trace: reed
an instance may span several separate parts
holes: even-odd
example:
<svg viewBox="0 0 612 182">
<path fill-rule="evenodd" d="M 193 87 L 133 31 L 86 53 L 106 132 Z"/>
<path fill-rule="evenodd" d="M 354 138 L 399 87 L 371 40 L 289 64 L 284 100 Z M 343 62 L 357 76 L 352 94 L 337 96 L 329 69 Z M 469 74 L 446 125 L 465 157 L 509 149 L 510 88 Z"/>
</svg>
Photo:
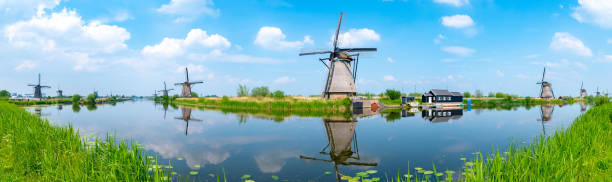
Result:
<svg viewBox="0 0 612 182">
<path fill-rule="evenodd" d="M 171 102 L 173 103 L 180 104 L 185 104 L 197 106 L 203 106 L 211 108 L 234 109 L 264 111 L 309 111 L 330 112 L 334 113 L 339 112 L 350 111 L 351 103 L 351 99 L 333 100 L 309 100 L 293 99 L 289 98 L 285 99 L 280 99 L 258 98 L 256 97 L 242 100 L 225 98 L 221 99 L 210 99 L 206 98 L 190 99 L 177 99 Z"/>
</svg>

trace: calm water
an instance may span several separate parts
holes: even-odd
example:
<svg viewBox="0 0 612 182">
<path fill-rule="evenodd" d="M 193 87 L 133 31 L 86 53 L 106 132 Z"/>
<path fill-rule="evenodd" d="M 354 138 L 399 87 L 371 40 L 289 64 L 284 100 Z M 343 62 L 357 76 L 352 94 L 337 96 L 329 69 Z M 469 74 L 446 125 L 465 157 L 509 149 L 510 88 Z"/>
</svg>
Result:
<svg viewBox="0 0 612 182">
<path fill-rule="evenodd" d="M 95 108 L 74 108 L 70 105 L 45 107 L 41 108 L 27 107 L 29 111 L 42 115 L 58 125 L 66 125 L 70 123 L 86 135 L 103 137 L 108 133 L 132 139 L 143 145 L 149 154 L 157 155 L 161 164 L 167 164 L 170 159 L 178 175 L 187 176 L 190 171 L 198 171 L 196 178 L 200 181 L 214 181 L 210 174 L 220 174 L 223 168 L 229 177 L 235 180 L 246 174 L 252 175 L 256 181 L 272 181 L 272 174 L 291 181 L 335 181 L 335 165 L 339 173 L 351 175 L 364 170 L 375 169 L 382 175 L 386 172 L 392 176 L 409 168 L 423 167 L 429 170 L 434 162 L 437 169 L 459 170 L 462 164 L 461 157 L 471 157 L 473 152 L 489 153 L 493 147 L 501 147 L 511 142 L 526 144 L 544 131 L 548 134 L 567 126 L 581 113 L 581 105 L 524 107 L 511 110 L 486 110 L 478 109 L 464 110 L 401 112 L 348 119 L 341 117 L 272 117 L 262 114 L 224 113 L 220 111 L 165 106 L 148 101 L 131 101 L 113 105 L 100 105 Z"/>
</svg>

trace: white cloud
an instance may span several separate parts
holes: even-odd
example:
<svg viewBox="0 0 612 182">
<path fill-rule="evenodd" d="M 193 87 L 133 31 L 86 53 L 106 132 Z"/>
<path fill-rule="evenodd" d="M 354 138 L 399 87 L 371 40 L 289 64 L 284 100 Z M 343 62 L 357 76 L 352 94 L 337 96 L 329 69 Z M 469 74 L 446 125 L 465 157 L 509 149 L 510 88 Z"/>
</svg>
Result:
<svg viewBox="0 0 612 182">
<path fill-rule="evenodd" d="M 524 56 L 524 58 L 531 59 L 537 58 L 541 55 L 537 54 L 529 54 L 531 55 Z"/>
<path fill-rule="evenodd" d="M 351 29 L 347 32 L 339 34 L 338 41 L 339 41 L 338 45 L 344 47 L 358 46 L 362 46 L 367 45 L 374 42 L 380 41 L 380 35 L 378 34 L 373 30 L 366 28 L 362 28 L 360 29 Z M 332 37 L 332 44 L 333 42 L 333 35 Z"/>
<path fill-rule="evenodd" d="M 96 21 L 102 22 L 100 23 L 118 22 L 122 22 L 133 19 L 134 17 L 126 10 L 121 10 L 115 12 L 110 16 L 100 18 Z"/>
<path fill-rule="evenodd" d="M 581 40 L 577 38 L 566 32 L 558 32 L 554 34 L 550 47 L 553 50 L 561 52 L 568 52 L 581 56 L 589 57 L 593 55 L 591 49 L 585 46 Z"/>
<path fill-rule="evenodd" d="M 36 67 L 36 64 L 33 62 L 29 60 L 26 60 L 24 61 L 19 65 L 14 68 L 17 71 L 28 70 L 32 69 Z"/>
<path fill-rule="evenodd" d="M 518 74 L 514 76 L 517 78 L 522 79 L 528 79 L 529 77 L 524 74 Z"/>
<path fill-rule="evenodd" d="M 607 62 L 612 63 L 612 55 L 604 55 L 603 60 L 602 58 L 602 62 Z"/>
<path fill-rule="evenodd" d="M 470 16 L 466 15 L 462 15 L 458 14 L 459 15 L 446 16 L 442 17 L 442 25 L 453 28 L 465 28 L 470 27 L 474 25 L 474 22 Z"/>
<path fill-rule="evenodd" d="M 442 47 L 441 50 L 446 52 L 460 56 L 468 56 L 472 55 L 476 51 L 473 49 L 468 48 L 459 46 L 445 46 L 447 47 Z"/>
<path fill-rule="evenodd" d="M 274 80 L 274 83 L 277 84 L 283 84 L 288 83 L 295 82 L 295 78 L 290 77 L 286 76 L 281 76 L 283 77 L 280 77 Z"/>
<path fill-rule="evenodd" d="M 262 47 L 266 49 L 276 50 L 280 50 L 300 48 L 305 44 L 313 44 L 314 42 L 309 36 L 305 36 L 303 41 L 285 41 L 286 37 L 280 28 L 274 27 L 265 26 L 260 28 L 255 39 L 254 44 Z"/>
<path fill-rule="evenodd" d="M 439 35 L 435 38 L 434 39 L 434 43 L 437 44 L 441 43 L 442 39 L 443 40 L 447 38 L 443 35 L 441 34 L 437 34 Z"/>
<path fill-rule="evenodd" d="M 179 17 L 174 21 L 177 22 L 190 21 L 197 17 L 201 15 L 206 15 L 214 17 L 218 16 L 220 14 L 220 10 L 213 7 L 214 4 L 212 0 L 171 0 L 169 4 L 164 4 L 155 11 L 166 14 L 175 15 Z"/>
<path fill-rule="evenodd" d="M 608 39 L 607 42 L 608 44 L 612 44 L 612 39 Z"/>
<path fill-rule="evenodd" d="M 390 75 L 385 75 L 387 76 L 383 76 L 383 80 L 388 81 L 396 81 L 396 78 L 394 76 Z"/>
<path fill-rule="evenodd" d="M 504 77 L 504 73 L 502 71 L 498 70 L 496 70 L 496 73 L 498 77 Z"/>
<path fill-rule="evenodd" d="M 469 0 L 434 0 L 435 3 L 450 5 L 457 7 L 460 7 L 465 5 L 469 5 Z"/>
<path fill-rule="evenodd" d="M 211 50 L 212 55 L 216 53 L 219 54 L 221 49 L 226 49 L 230 47 L 231 43 L 224 37 L 218 34 L 214 34 L 208 35 L 206 31 L 199 29 L 193 29 L 187 34 L 186 39 L 164 38 L 162 42 L 156 45 L 150 46 L 145 46 L 141 52 L 143 55 L 152 56 L 160 56 L 166 58 L 172 58 L 177 56 L 181 56 L 185 54 L 190 51 L 196 51 Z"/>
<path fill-rule="evenodd" d="M 571 16 L 580 22 L 585 23 L 593 23 L 598 25 L 604 28 L 612 28 L 612 1 L 608 0 L 577 0 L 580 6 L 575 8 L 575 12 Z"/>
<path fill-rule="evenodd" d="M 178 66 L 175 70 L 175 72 L 180 73 L 184 73 L 186 67 L 187 67 L 188 71 L 191 73 L 199 72 L 203 72 L 204 71 L 204 67 L 201 65 L 195 65 L 190 63 L 190 64 L 186 65 L 188 66 Z"/>
<path fill-rule="evenodd" d="M 4 0 L 0 2 L 0 13 L 2 13 L 11 16 L 6 16 L 6 18 L 13 17 L 13 16 L 25 18 L 24 17 L 30 18 L 34 15 L 41 16 L 44 12 L 46 10 L 52 9 L 60 4 L 60 0 Z"/>
<path fill-rule="evenodd" d="M 584 63 L 580 62 L 574 62 L 574 65 L 579 68 L 583 70 L 587 70 L 588 69 L 586 65 Z"/>
<path fill-rule="evenodd" d="M 396 62 L 390 57 L 387 57 L 387 62 L 392 63 Z"/>
</svg>

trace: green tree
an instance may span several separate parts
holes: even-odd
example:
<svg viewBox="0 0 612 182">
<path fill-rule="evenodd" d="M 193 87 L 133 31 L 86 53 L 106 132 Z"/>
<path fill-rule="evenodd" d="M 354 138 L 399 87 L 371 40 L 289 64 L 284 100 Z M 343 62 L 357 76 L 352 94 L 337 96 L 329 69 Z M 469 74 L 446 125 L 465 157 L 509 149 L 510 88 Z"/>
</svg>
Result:
<svg viewBox="0 0 612 182">
<path fill-rule="evenodd" d="M 463 93 L 464 97 L 465 98 L 471 98 L 471 96 L 470 92 L 465 92 Z"/>
<path fill-rule="evenodd" d="M 240 84 L 237 92 L 237 96 L 241 97 L 243 96 L 247 96 L 249 95 L 249 91 L 246 85 Z"/>
<path fill-rule="evenodd" d="M 192 97 L 198 97 L 198 94 L 195 92 L 193 92 L 191 93 Z"/>
<path fill-rule="evenodd" d="M 272 97 L 279 98 L 284 98 L 285 96 L 284 92 L 279 90 L 274 91 L 276 92 L 271 93 Z"/>
<path fill-rule="evenodd" d="M 423 93 L 413 92 L 408 95 L 414 97 L 419 97 L 423 95 L 421 94 Z"/>
<path fill-rule="evenodd" d="M 488 97 L 495 97 L 495 94 L 493 92 L 489 92 L 488 95 Z"/>
<path fill-rule="evenodd" d="M 498 91 L 495 95 L 496 98 L 503 98 L 507 95 L 506 94 L 499 92 Z"/>
<path fill-rule="evenodd" d="M 72 97 L 72 102 L 73 104 L 77 104 L 80 103 L 82 97 L 78 94 L 74 94 Z"/>
<path fill-rule="evenodd" d="M 11 95 L 10 92 L 9 92 L 6 90 L 1 90 L 0 93 L 0 97 L 9 97 Z"/>
<path fill-rule="evenodd" d="M 251 90 L 251 96 L 255 96 L 264 97 L 269 95 L 270 93 L 269 88 L 266 86 L 262 86 L 260 87 L 256 87 Z"/>
<path fill-rule="evenodd" d="M 478 88 L 475 93 L 476 95 L 476 97 L 482 97 L 483 96 L 482 91 L 481 92 Z"/>
<path fill-rule="evenodd" d="M 92 93 L 93 94 L 90 94 L 86 97 L 85 102 L 86 104 L 93 105 L 96 103 L 96 95 Z"/>
<path fill-rule="evenodd" d="M 401 92 L 397 90 L 391 89 L 387 89 L 385 92 L 385 94 L 390 98 L 388 99 L 394 100 L 399 99 L 401 96 Z"/>
</svg>

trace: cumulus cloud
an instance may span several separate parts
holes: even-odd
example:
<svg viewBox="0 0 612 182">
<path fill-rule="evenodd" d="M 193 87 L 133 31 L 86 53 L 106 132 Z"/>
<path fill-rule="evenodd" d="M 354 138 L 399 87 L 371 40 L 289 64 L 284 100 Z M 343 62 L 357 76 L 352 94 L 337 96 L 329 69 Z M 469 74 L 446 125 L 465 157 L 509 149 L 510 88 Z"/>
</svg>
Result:
<svg viewBox="0 0 612 182">
<path fill-rule="evenodd" d="M 387 57 L 387 62 L 392 63 L 396 62 L 390 57 Z"/>
<path fill-rule="evenodd" d="M 305 36 L 303 41 L 286 41 L 286 36 L 281 29 L 276 27 L 265 26 L 260 28 L 257 34 L 254 44 L 262 47 L 266 49 L 275 50 L 280 50 L 300 48 L 305 44 L 313 44 L 314 42 L 309 36 Z"/>
<path fill-rule="evenodd" d="M 338 38 L 339 43 L 338 45 L 343 47 L 360 46 L 368 45 L 369 44 L 380 41 L 380 35 L 373 30 L 371 29 L 366 28 L 363 28 L 359 29 L 351 29 L 347 32 L 341 33 Z M 333 44 L 333 35 L 331 41 Z"/>
<path fill-rule="evenodd" d="M 459 56 L 463 56 L 463 57 L 472 55 L 476 51 L 473 49 L 468 48 L 459 46 L 445 46 L 447 47 L 442 47 L 441 50 L 444 51 L 448 53 L 454 54 Z"/>
<path fill-rule="evenodd" d="M 439 35 L 435 38 L 434 39 L 434 43 L 437 44 L 441 43 L 442 39 L 443 40 L 447 38 L 443 35 L 441 34 L 437 34 Z"/>
<path fill-rule="evenodd" d="M 183 55 L 187 52 L 192 51 L 211 50 L 213 54 L 220 54 L 220 49 L 226 49 L 230 47 L 231 43 L 224 37 L 218 34 L 213 34 L 209 35 L 206 31 L 199 29 L 192 29 L 187 35 L 185 39 L 165 38 L 159 44 L 151 46 L 145 46 L 141 52 L 143 55 L 152 56 L 160 56 L 166 58 L 170 58 Z"/>
<path fill-rule="evenodd" d="M 470 27 L 474 25 L 474 22 L 470 16 L 466 15 L 457 14 L 457 15 L 448 16 L 444 16 L 441 18 L 442 22 L 442 25 L 452 28 L 465 28 Z"/>
<path fill-rule="evenodd" d="M 469 5 L 469 0 L 434 0 L 435 3 L 450 5 L 452 6 L 459 7 L 466 5 Z"/>
<path fill-rule="evenodd" d="M 390 75 L 385 75 L 387 76 L 383 76 L 383 80 L 388 81 L 396 81 L 396 78 L 394 76 Z"/>
<path fill-rule="evenodd" d="M 589 57 L 593 55 L 591 49 L 584 45 L 582 41 L 579 39 L 566 32 L 558 32 L 554 34 L 550 47 L 553 50 L 561 52 L 568 52 L 577 55 L 582 56 Z"/>
<path fill-rule="evenodd" d="M 14 68 L 17 71 L 28 70 L 32 69 L 36 67 L 36 64 L 33 62 L 29 60 L 26 60 L 24 61 L 19 65 Z"/>
<path fill-rule="evenodd" d="M 179 17 L 174 21 L 177 22 L 190 21 L 197 17 L 201 15 L 206 15 L 214 17 L 218 16 L 220 14 L 220 10 L 213 7 L 214 5 L 213 0 L 171 0 L 168 4 L 164 4 L 159 8 L 156 11 L 160 13 L 174 15 Z"/>
<path fill-rule="evenodd" d="M 585 23 L 591 23 L 596 24 L 604 28 L 608 28 L 608 29 L 612 28 L 612 1 L 608 0 L 578 0 L 579 6 L 575 8 L 575 10 L 572 17 L 580 22 Z"/>
<path fill-rule="evenodd" d="M 612 55 L 604 55 L 602 59 L 600 60 L 603 62 L 605 62 L 612 63 Z"/>
<path fill-rule="evenodd" d="M 26 17 L 28 18 L 34 15 L 40 16 L 43 15 L 45 10 L 52 9 L 60 4 L 60 0 L 4 0 L 0 2 L 0 12 L 11 16 L 6 16 L 6 18 L 13 17 L 23 18 Z"/>
<path fill-rule="evenodd" d="M 280 77 L 274 80 L 274 83 L 277 84 L 283 84 L 288 83 L 295 82 L 295 78 L 290 77 L 286 76 L 281 76 L 283 77 Z"/>
</svg>

